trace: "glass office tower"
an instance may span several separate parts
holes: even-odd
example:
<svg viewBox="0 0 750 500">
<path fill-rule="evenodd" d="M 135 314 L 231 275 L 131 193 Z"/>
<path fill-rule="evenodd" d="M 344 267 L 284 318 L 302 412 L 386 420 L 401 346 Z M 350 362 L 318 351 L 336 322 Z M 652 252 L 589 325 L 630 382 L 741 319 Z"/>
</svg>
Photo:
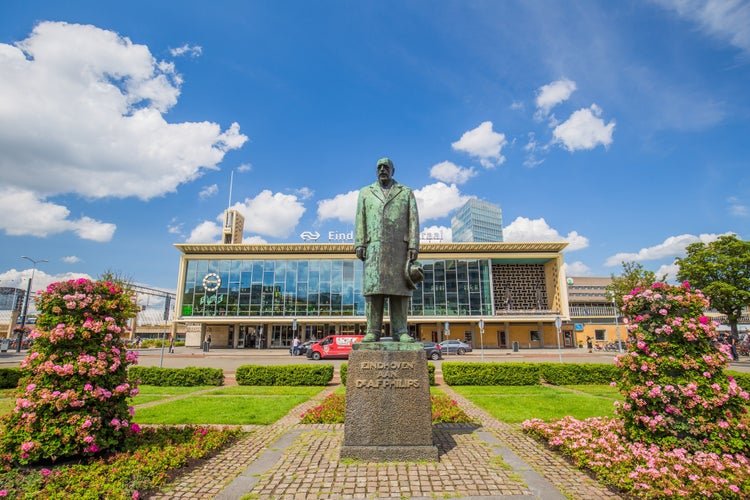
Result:
<svg viewBox="0 0 750 500">
<path fill-rule="evenodd" d="M 503 242 L 502 214 L 500 206 L 492 203 L 477 199 L 471 199 L 465 205 L 461 207 L 451 221 L 452 235 L 453 242 Z"/>
</svg>

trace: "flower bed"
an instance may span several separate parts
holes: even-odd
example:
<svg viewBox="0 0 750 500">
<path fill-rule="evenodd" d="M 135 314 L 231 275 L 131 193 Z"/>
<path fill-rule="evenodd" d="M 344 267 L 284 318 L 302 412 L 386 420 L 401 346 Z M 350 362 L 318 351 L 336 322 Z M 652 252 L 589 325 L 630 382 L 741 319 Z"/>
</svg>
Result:
<svg viewBox="0 0 750 500">
<path fill-rule="evenodd" d="M 624 431 L 623 420 L 618 418 L 593 418 L 580 421 L 569 416 L 556 422 L 546 423 L 538 419 L 527 420 L 523 424 L 523 429 L 533 436 L 546 442 L 553 448 L 570 457 L 577 466 L 592 471 L 601 482 L 641 498 L 707 498 L 738 499 L 750 497 L 750 460 L 743 454 L 719 454 L 712 452 L 689 452 L 683 448 L 664 450 L 657 445 L 634 442 L 623 439 Z"/>
<path fill-rule="evenodd" d="M 345 395 L 341 394 L 331 394 L 323 400 L 321 404 L 303 413 L 301 423 L 309 424 L 316 423 L 323 423 L 327 424 L 336 423 L 343 423 L 345 415 Z M 433 424 L 451 422 L 458 423 L 465 422 L 467 423 L 472 421 L 464 411 L 459 407 L 455 401 L 446 396 L 431 394 L 432 414 L 432 420 Z"/>
<path fill-rule="evenodd" d="M 176 474 L 177 470 L 209 456 L 235 440 L 240 433 L 238 428 L 170 427 L 141 429 L 136 426 L 134 433 L 130 433 L 122 445 L 124 451 L 68 464 L 19 468 L 6 464 L 4 469 L 0 470 L 0 497 L 17 498 L 38 498 L 53 499 L 72 498 L 83 499 L 90 498 L 125 499 L 146 498 L 147 492 L 156 490 Z"/>
</svg>

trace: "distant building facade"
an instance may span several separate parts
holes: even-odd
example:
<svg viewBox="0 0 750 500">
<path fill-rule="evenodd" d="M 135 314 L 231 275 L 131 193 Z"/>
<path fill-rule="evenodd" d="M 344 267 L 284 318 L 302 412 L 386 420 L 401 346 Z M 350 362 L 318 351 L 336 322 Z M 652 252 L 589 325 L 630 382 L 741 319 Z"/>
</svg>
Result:
<svg viewBox="0 0 750 500">
<path fill-rule="evenodd" d="M 500 206 L 489 202 L 477 199 L 471 199 L 459 209 L 451 221 L 452 237 L 453 242 L 503 242 L 502 214 Z"/>
</svg>

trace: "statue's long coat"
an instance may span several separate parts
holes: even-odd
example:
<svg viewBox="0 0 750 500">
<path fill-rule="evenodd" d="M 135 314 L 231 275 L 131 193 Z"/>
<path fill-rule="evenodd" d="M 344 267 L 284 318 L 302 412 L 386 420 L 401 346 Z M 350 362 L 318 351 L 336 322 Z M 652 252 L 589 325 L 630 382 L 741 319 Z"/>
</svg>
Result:
<svg viewBox="0 0 750 500">
<path fill-rule="evenodd" d="M 355 247 L 366 246 L 366 256 L 364 264 L 363 295 L 387 295 L 412 296 L 412 290 L 408 287 L 404 272 L 409 248 L 419 250 L 419 220 L 416 200 L 411 189 L 394 181 L 386 197 L 378 181 L 359 190 L 355 226 Z"/>
</svg>

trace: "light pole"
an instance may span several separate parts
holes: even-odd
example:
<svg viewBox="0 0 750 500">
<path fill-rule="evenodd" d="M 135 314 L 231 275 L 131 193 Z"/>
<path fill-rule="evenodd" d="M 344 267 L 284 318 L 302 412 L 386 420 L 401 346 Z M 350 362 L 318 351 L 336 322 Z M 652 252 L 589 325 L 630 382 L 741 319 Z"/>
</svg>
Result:
<svg viewBox="0 0 750 500">
<path fill-rule="evenodd" d="M 483 319 L 480 319 L 479 322 L 480 339 L 481 343 L 481 356 L 482 362 L 484 362 L 484 351 L 483 340 L 484 328 L 485 324 Z"/>
<path fill-rule="evenodd" d="M 615 293 L 611 293 L 611 295 L 613 306 L 615 318 L 616 332 L 617 336 L 618 352 L 622 354 L 622 348 L 618 315 L 615 297 Z"/>
<path fill-rule="evenodd" d="M 558 315 L 555 319 L 555 325 L 557 332 L 558 347 L 559 357 L 559 362 L 562 363 L 561 339 L 561 329 L 562 321 L 561 319 Z"/>
<path fill-rule="evenodd" d="M 24 301 L 24 306 L 21 321 L 20 329 L 18 335 L 18 344 L 16 350 L 17 353 L 21 351 L 21 348 L 27 315 L 28 309 L 29 298 L 31 291 L 32 283 L 35 273 L 36 267 L 38 263 L 45 263 L 49 261 L 45 260 L 35 260 L 27 256 L 22 256 L 22 259 L 30 260 L 33 264 L 32 274 L 28 281 L 26 293 Z"/>
</svg>

